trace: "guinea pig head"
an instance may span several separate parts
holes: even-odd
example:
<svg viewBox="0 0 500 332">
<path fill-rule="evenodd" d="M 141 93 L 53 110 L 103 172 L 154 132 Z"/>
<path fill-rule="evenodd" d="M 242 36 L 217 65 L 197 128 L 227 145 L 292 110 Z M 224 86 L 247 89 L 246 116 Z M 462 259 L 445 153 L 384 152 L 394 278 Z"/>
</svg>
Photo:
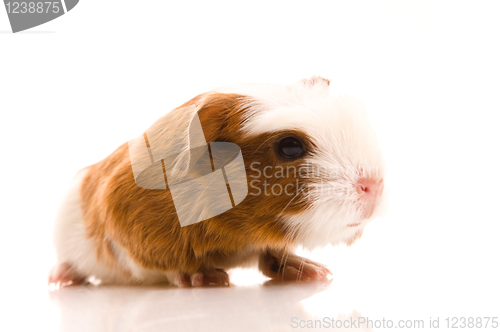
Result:
<svg viewBox="0 0 500 332">
<path fill-rule="evenodd" d="M 241 229 L 249 226 L 256 232 L 265 229 L 271 232 L 279 228 L 293 242 L 309 248 L 342 242 L 350 244 L 361 235 L 366 224 L 377 215 L 384 187 L 384 166 L 378 142 L 363 105 L 351 96 L 332 96 L 329 92 L 329 81 L 317 76 L 288 86 L 274 85 L 243 85 L 219 89 L 199 112 L 207 140 L 235 142 L 241 149 L 246 169 L 248 185 L 248 196 L 226 215 L 245 220 L 242 224 L 232 221 Z"/>
</svg>

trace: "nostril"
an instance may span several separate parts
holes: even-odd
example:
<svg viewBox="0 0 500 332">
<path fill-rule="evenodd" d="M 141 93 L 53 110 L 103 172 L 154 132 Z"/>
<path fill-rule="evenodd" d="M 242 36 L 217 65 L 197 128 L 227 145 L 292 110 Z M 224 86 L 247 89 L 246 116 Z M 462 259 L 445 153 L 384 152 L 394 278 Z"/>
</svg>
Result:
<svg viewBox="0 0 500 332">
<path fill-rule="evenodd" d="M 361 195 L 366 192 L 367 189 L 366 186 L 362 185 L 363 184 L 360 184 L 356 185 L 356 190 L 359 195 Z"/>
</svg>

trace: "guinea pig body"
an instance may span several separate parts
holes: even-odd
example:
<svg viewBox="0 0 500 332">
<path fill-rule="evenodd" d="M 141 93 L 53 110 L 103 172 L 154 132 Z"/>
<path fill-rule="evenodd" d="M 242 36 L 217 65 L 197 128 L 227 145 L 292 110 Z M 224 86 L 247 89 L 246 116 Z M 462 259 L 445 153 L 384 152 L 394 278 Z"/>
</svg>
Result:
<svg viewBox="0 0 500 332">
<path fill-rule="evenodd" d="M 54 237 L 58 263 L 50 273 L 49 283 L 78 284 L 93 278 L 107 284 L 145 284 L 168 282 L 180 286 L 227 285 L 229 280 L 226 270 L 235 267 L 256 264 L 266 276 L 286 280 L 319 279 L 331 273 L 324 266 L 292 254 L 297 245 L 311 248 L 343 242 L 350 244 L 358 238 L 369 220 L 375 215 L 383 189 L 383 164 L 376 138 L 361 105 L 352 98 L 329 95 L 329 81 L 316 77 L 287 86 L 275 85 L 243 85 L 223 88 L 200 95 L 161 118 L 146 131 L 144 138 L 149 149 L 154 152 L 154 146 L 161 146 L 168 150 L 179 151 L 178 155 L 161 161 L 165 189 L 146 189 L 138 185 L 131 162 L 131 145 L 126 143 L 105 159 L 80 171 L 75 178 L 57 217 Z M 190 123 L 197 114 L 206 142 L 231 142 L 240 147 L 246 173 L 247 196 L 229 210 L 199 222 L 182 226 L 178 214 L 180 210 L 203 211 L 208 202 L 202 200 L 175 202 L 172 195 L 176 177 L 181 179 L 195 158 Z"/>
</svg>

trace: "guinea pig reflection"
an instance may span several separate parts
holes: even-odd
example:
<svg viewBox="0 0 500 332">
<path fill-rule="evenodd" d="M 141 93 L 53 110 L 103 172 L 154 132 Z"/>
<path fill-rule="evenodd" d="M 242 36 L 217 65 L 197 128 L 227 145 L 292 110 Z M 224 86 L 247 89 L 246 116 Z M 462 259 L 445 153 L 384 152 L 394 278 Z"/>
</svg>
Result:
<svg viewBox="0 0 500 332">
<path fill-rule="evenodd" d="M 52 301 L 59 307 L 61 315 L 60 332 L 117 331 L 250 331 L 289 331 L 296 325 L 305 326 L 304 322 L 296 321 L 318 319 L 317 315 L 303 305 L 302 301 L 307 300 L 309 305 L 314 304 L 324 308 L 321 312 L 327 320 L 331 319 L 349 321 L 352 316 L 354 321 L 360 316 L 356 310 L 349 307 L 339 309 L 339 301 L 328 289 L 328 282 L 302 283 L 293 282 L 279 285 L 247 286 L 218 289 L 202 288 L 182 289 L 163 287 L 83 287 L 77 288 L 69 287 L 50 293 Z M 326 302 L 315 297 L 323 292 L 331 301 Z M 334 331 L 346 331 L 351 330 L 336 326 Z M 358 326 L 360 331 L 371 331 L 364 326 Z M 325 320 L 325 329 L 331 323 Z"/>
</svg>

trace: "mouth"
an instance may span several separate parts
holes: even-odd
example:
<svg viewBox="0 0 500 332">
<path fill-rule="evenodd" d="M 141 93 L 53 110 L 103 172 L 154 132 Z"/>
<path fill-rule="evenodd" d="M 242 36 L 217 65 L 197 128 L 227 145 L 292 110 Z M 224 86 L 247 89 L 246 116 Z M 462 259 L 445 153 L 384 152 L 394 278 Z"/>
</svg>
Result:
<svg viewBox="0 0 500 332">
<path fill-rule="evenodd" d="M 356 227 L 360 225 L 362 223 L 352 223 L 354 224 L 349 224 L 346 226 L 351 227 Z"/>
</svg>

